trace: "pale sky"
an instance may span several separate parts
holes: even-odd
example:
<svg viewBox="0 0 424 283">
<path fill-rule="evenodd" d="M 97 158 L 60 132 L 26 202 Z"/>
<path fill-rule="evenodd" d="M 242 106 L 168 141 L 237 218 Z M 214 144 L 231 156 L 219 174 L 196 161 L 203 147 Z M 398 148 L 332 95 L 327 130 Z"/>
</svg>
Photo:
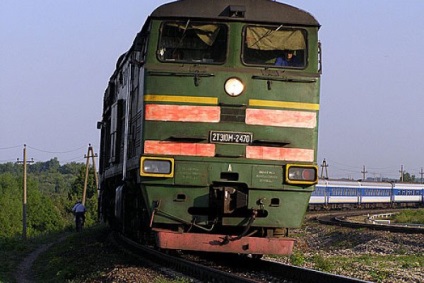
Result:
<svg viewBox="0 0 424 283">
<path fill-rule="evenodd" d="M 22 160 L 23 145 L 27 143 L 27 156 L 35 161 L 47 161 L 56 156 L 61 163 L 84 162 L 88 144 L 92 144 L 96 153 L 99 149 L 99 132 L 96 128 L 97 121 L 101 120 L 103 94 L 119 56 L 128 50 L 135 36 L 150 13 L 159 5 L 170 2 L 163 0 L 152 1 L 72 0 L 0 0 L 0 163 Z M 368 172 L 366 177 L 398 177 L 401 166 L 409 173 L 420 177 L 420 171 L 424 166 L 423 127 L 424 57 L 422 53 L 424 49 L 424 0 L 327 0 L 323 1 L 301 0 L 282 1 L 312 13 L 321 24 L 320 34 L 323 50 L 323 68 L 319 125 L 318 165 L 326 158 L 330 178 L 350 177 L 359 180 L 364 165 Z"/>
</svg>

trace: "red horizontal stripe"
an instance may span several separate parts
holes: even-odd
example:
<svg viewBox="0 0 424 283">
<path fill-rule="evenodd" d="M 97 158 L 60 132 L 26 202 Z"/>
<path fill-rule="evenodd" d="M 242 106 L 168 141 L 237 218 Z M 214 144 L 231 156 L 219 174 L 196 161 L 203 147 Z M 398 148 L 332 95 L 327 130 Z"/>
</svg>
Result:
<svg viewBox="0 0 424 283">
<path fill-rule="evenodd" d="M 145 120 L 167 121 L 190 122 L 209 122 L 216 123 L 220 121 L 220 108 L 217 106 L 200 106 L 178 105 L 147 104 L 145 108 Z"/>
<path fill-rule="evenodd" d="M 290 148 L 265 147 L 258 146 L 246 146 L 246 158 L 252 159 L 267 160 L 295 161 L 302 162 L 314 162 L 314 150 L 310 149 Z"/>
<path fill-rule="evenodd" d="M 215 156 L 215 144 L 193 143 L 180 143 L 164 141 L 159 141 L 147 140 L 144 144 L 144 153 L 147 154 L 173 155 L 196 156 L 212 157 Z"/>
<path fill-rule="evenodd" d="M 308 128 L 315 128 L 317 124 L 316 112 L 301 111 L 281 110 L 257 109 L 246 109 L 246 124 L 255 125 L 272 126 L 285 127 Z"/>
</svg>

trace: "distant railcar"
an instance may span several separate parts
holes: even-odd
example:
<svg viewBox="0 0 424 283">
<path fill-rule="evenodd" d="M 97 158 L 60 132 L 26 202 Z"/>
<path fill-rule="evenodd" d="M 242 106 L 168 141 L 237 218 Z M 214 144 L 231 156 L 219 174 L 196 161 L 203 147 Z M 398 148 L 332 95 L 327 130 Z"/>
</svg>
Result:
<svg viewBox="0 0 424 283">
<path fill-rule="evenodd" d="M 300 227 L 308 206 L 308 202 L 317 180 L 316 156 L 321 65 L 321 54 L 318 39 L 319 24 L 313 16 L 303 10 L 271 0 L 181 0 L 160 6 L 150 15 L 128 51 L 119 58 L 104 95 L 100 153 L 100 216 L 114 228 L 142 243 L 154 239 L 154 244 L 163 249 L 191 250 L 248 254 L 291 254 L 294 240 L 287 237 L 287 229 Z"/>
<path fill-rule="evenodd" d="M 424 184 L 419 184 L 388 182 L 370 182 L 339 180 L 319 180 L 315 190 L 312 194 L 309 203 L 309 210 L 333 209 L 354 208 L 406 207 L 424 206 Z"/>
</svg>

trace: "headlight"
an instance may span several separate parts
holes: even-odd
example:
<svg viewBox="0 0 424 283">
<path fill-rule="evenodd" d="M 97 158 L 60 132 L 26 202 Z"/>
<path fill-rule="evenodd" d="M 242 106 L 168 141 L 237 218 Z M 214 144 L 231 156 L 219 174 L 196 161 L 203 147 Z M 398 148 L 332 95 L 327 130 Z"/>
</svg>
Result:
<svg viewBox="0 0 424 283">
<path fill-rule="evenodd" d="M 174 160 L 171 158 L 146 157 L 141 157 L 140 168 L 140 174 L 141 176 L 164 177 L 173 177 L 174 173 Z"/>
<path fill-rule="evenodd" d="M 317 166 L 305 165 L 293 165 L 290 164 L 286 165 L 286 174 L 285 179 L 287 183 L 292 184 L 316 184 L 318 180 L 318 173 L 317 175 L 318 170 Z"/>
<path fill-rule="evenodd" d="M 233 97 L 239 96 L 243 91 L 244 90 L 244 86 L 240 79 L 236 78 L 229 78 L 225 83 L 225 90 L 227 94 Z"/>
</svg>

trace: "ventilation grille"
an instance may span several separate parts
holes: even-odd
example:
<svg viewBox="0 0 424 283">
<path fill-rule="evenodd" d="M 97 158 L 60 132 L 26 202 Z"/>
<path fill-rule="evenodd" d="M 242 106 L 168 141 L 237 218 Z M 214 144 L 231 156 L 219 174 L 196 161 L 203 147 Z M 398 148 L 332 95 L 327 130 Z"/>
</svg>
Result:
<svg viewBox="0 0 424 283">
<path fill-rule="evenodd" d="M 246 110 L 245 108 L 225 107 L 221 107 L 221 117 L 220 117 L 222 122 L 238 122 L 243 123 L 245 122 Z"/>
</svg>

